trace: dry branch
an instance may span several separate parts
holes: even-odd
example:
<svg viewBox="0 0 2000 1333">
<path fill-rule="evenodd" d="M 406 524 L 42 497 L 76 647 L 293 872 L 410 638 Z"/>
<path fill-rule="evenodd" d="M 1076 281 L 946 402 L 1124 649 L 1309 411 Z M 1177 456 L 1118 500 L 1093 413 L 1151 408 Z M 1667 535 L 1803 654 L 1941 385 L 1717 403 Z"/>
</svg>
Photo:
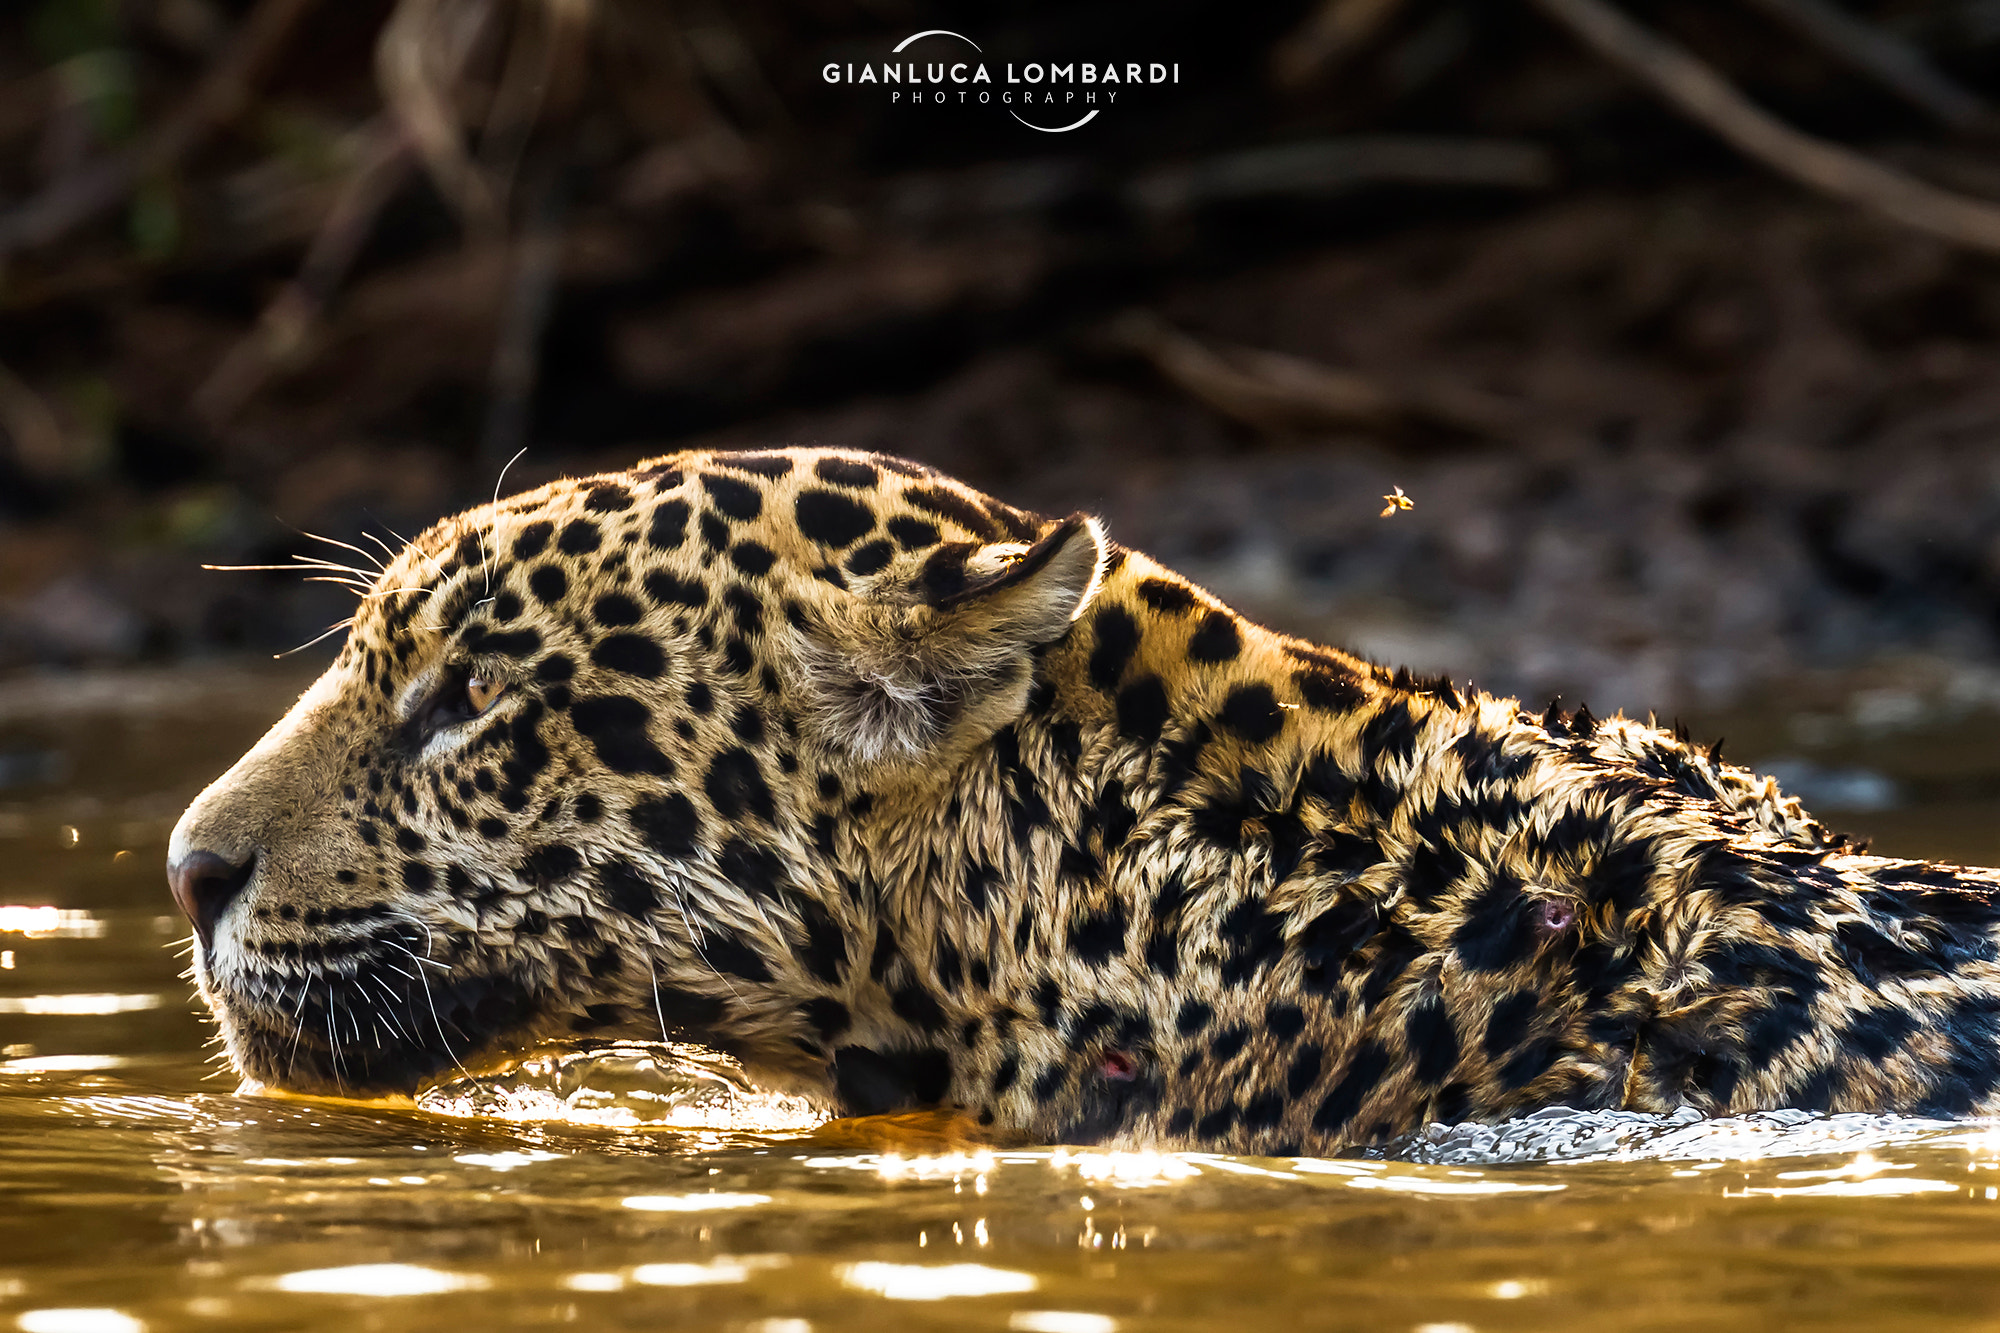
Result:
<svg viewBox="0 0 2000 1333">
<path fill-rule="evenodd" d="M 1532 0 L 1535 5 L 1599 53 L 1747 155 L 1801 184 L 1874 210 L 1901 223 L 1961 245 L 2000 253 L 2000 206 L 1946 191 L 1853 151 L 1803 133 L 1757 107 L 1706 63 L 1598 0 Z"/>
<path fill-rule="evenodd" d="M 5 365 L 0 365 L 0 427 L 11 440 L 14 461 L 32 475 L 58 472 L 67 451 L 61 426 L 46 400 Z"/>
<path fill-rule="evenodd" d="M 1271 62 L 1273 79 L 1282 88 L 1299 88 L 1358 53 L 1376 37 L 1403 6 L 1405 0 L 1324 0 L 1309 18 L 1275 47 Z"/>
<path fill-rule="evenodd" d="M 317 0 L 262 0 L 184 104 L 132 147 L 60 179 L 25 204 L 0 219 L 0 256 L 53 241 L 71 228 L 121 202 L 140 181 L 164 173 L 215 130 L 241 114 L 303 17 L 312 9 Z"/>
<path fill-rule="evenodd" d="M 529 140 L 545 117 L 563 118 L 573 106 L 583 83 L 596 0 L 539 0 L 536 4 L 522 6 L 481 134 L 480 155 L 494 182 L 504 207 Z"/>
<path fill-rule="evenodd" d="M 527 447 L 543 335 L 552 309 L 563 255 L 563 230 L 567 209 L 569 153 L 563 143 L 585 78 L 594 5 L 592 0 L 541 0 L 539 7 L 521 12 L 540 14 L 540 25 L 525 32 L 518 26 L 487 122 L 482 147 L 504 199 L 512 192 L 517 162 L 537 127 L 547 121 L 551 140 L 531 160 L 524 220 L 518 232 L 508 294 L 496 336 L 481 443 L 482 457 L 489 467 L 499 468 Z"/>
<path fill-rule="evenodd" d="M 550 162 L 534 173 L 528 188 L 530 216 L 514 242 L 514 256 L 506 302 L 501 315 L 489 379 L 487 412 L 481 440 L 481 457 L 489 468 L 500 468 L 527 445 L 542 339 L 554 302 L 563 254 L 563 225 L 566 212 L 565 188 L 558 165 Z"/>
<path fill-rule="evenodd" d="M 818 343 L 835 342 L 883 325 L 917 324 L 955 312 L 1017 309 L 1048 278 L 1057 257 L 1041 238 L 973 238 L 948 246 L 918 248 L 899 244 L 794 269 L 764 281 L 681 300 L 661 312 L 628 319 L 613 332 L 613 353 L 627 382 L 650 389 L 682 391 L 769 385 L 802 350 Z"/>
<path fill-rule="evenodd" d="M 1554 183 L 1556 173 L 1551 155 L 1540 145 L 1514 140 L 1408 135 L 1353 135 L 1338 138 L 1307 140 L 1216 156 L 1142 174 L 1127 187 L 1127 196 L 1148 212 L 1166 215 L 1217 200 L 1264 196 L 1315 196 L 1381 185 L 1539 189 Z"/>
<path fill-rule="evenodd" d="M 370 130 L 359 162 L 345 182 L 311 244 L 297 274 L 264 309 L 255 328 L 227 354 L 194 395 L 193 405 L 198 415 L 211 424 L 225 423 L 275 372 L 291 367 L 302 357 L 332 295 L 340 287 L 380 213 L 411 176 L 414 155 L 400 125 L 384 121 Z"/>
<path fill-rule="evenodd" d="M 1916 48 L 1890 33 L 1856 19 L 1825 0 L 1749 0 L 1753 5 L 1801 34 L 1838 59 L 1863 72 L 1948 126 L 1965 130 L 1990 122 L 1992 110 L 1977 96 L 1933 67 Z"/>
<path fill-rule="evenodd" d="M 458 105 L 460 85 L 469 64 L 496 20 L 494 0 L 400 0 L 379 34 L 375 58 L 377 83 L 386 106 L 398 120 L 440 193 L 450 202 L 467 228 L 483 235 L 495 234 L 502 225 L 501 208 L 492 185 L 468 152 Z"/>
<path fill-rule="evenodd" d="M 1112 343 L 1146 358 L 1162 376 L 1211 408 L 1257 429 L 1280 433 L 1315 427 L 1389 428 L 1417 419 L 1479 435 L 1504 436 L 1516 425 L 1513 412 L 1486 394 L 1459 385 L 1388 386 L 1369 376 L 1284 353 L 1199 340 L 1147 312 L 1131 311 L 1119 317 L 1108 329 Z"/>
</svg>

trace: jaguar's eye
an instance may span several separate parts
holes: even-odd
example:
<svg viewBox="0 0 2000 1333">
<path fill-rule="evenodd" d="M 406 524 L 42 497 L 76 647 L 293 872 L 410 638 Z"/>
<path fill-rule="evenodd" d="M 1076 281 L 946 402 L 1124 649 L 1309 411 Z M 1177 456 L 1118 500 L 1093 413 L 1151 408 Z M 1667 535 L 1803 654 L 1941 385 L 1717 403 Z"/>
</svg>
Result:
<svg viewBox="0 0 2000 1333">
<path fill-rule="evenodd" d="M 491 681 L 467 669 L 461 668 L 448 674 L 421 715 L 422 730 L 428 734 L 476 718 L 485 712 L 504 694 L 507 687 L 505 683 Z"/>
<path fill-rule="evenodd" d="M 486 680 L 476 675 L 466 677 L 464 689 L 466 700 L 475 716 L 487 710 L 505 691 L 507 685 Z"/>
</svg>

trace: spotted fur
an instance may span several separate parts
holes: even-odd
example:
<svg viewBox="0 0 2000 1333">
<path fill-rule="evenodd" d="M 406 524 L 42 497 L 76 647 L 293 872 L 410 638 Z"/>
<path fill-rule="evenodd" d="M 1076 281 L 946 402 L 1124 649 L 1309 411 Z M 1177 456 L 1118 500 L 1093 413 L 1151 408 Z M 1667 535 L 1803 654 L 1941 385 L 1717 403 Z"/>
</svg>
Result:
<svg viewBox="0 0 2000 1333">
<path fill-rule="evenodd" d="M 2000 996 L 1994 872 L 1858 855 L 1763 779 L 1639 722 L 1546 712 L 1397 673 L 1261 628 L 1078 516 L 1061 522 L 1018 511 L 922 467 L 872 454 L 675 454 L 623 473 L 560 482 L 439 523 L 385 569 L 330 671 L 180 822 L 172 855 L 209 851 L 246 870 L 197 955 L 197 976 L 236 1064 L 250 1078 L 307 1091 L 396 1092 L 527 1042 L 559 1036 L 685 1033 L 739 1054 L 761 1078 L 860 1113 L 945 1101 L 1040 1139 L 1306 1153 L 1380 1141 L 1431 1120 L 1494 1119 L 1553 1105 L 1731 1113 L 1779 1106 L 1956 1114 L 2000 1111 Z M 461 706 L 468 672 L 507 688 L 476 717 Z"/>
</svg>

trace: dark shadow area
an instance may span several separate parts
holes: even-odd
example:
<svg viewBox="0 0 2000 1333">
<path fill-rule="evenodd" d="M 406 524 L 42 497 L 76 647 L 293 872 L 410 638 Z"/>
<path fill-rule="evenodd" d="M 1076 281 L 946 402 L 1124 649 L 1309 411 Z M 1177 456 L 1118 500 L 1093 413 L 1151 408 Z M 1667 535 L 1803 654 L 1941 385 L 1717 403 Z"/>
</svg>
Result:
<svg viewBox="0 0 2000 1333">
<path fill-rule="evenodd" d="M 651 0 L 40 0 L 0 21 L 0 667 L 282 651 L 344 616 L 347 593 L 291 574 L 202 572 L 332 551 L 303 535 L 390 546 L 444 512 L 507 490 L 687 446 L 840 443 L 913 455 L 1028 506 L 1099 509 L 1117 534 L 1283 627 L 1505 691 L 1671 713 L 1743 708 L 1801 681 L 1901 670 L 1925 699 L 2000 699 L 2000 232 L 1993 115 L 1977 93 L 2000 75 L 2000 21 L 1989 2 L 1331 0 L 1302 4 L 930 6 L 653 4 Z M 1680 60 L 1739 100 L 1712 114 L 1687 100 Z M 1415 507 L 1380 516 L 1396 486 Z"/>
</svg>

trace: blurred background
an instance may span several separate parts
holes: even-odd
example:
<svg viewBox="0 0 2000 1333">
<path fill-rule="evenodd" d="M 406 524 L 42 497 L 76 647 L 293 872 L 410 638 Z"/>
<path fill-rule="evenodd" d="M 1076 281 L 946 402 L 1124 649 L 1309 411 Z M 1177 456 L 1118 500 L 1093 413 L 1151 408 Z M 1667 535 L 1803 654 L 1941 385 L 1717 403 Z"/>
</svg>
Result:
<svg viewBox="0 0 2000 1333">
<path fill-rule="evenodd" d="M 76 778 L 79 748 L 51 682 L 97 681 L 94 706 L 138 716 L 299 644 L 348 614 L 349 594 L 295 574 L 203 571 L 340 553 L 306 532 L 373 549 L 490 495 L 683 447 L 830 443 L 903 453 L 1045 512 L 1098 511 L 1114 532 L 1276 626 L 1527 699 L 1678 718 L 1889 839 L 1987 848 L 2000 779 L 2000 0 L 1276 0 L 1272 3 L 913 4 L 898 0 L 31 0 L 0 11 L 0 674 L 0 802 Z M 1080 127 L 1081 103 L 1016 115 L 997 100 L 911 104 L 907 87 L 827 80 L 825 68 L 971 60 L 1002 68 L 1071 61 L 1168 66 L 1174 79 L 1126 86 Z M 331 657 L 332 639 L 284 660 L 282 686 Z"/>
</svg>

